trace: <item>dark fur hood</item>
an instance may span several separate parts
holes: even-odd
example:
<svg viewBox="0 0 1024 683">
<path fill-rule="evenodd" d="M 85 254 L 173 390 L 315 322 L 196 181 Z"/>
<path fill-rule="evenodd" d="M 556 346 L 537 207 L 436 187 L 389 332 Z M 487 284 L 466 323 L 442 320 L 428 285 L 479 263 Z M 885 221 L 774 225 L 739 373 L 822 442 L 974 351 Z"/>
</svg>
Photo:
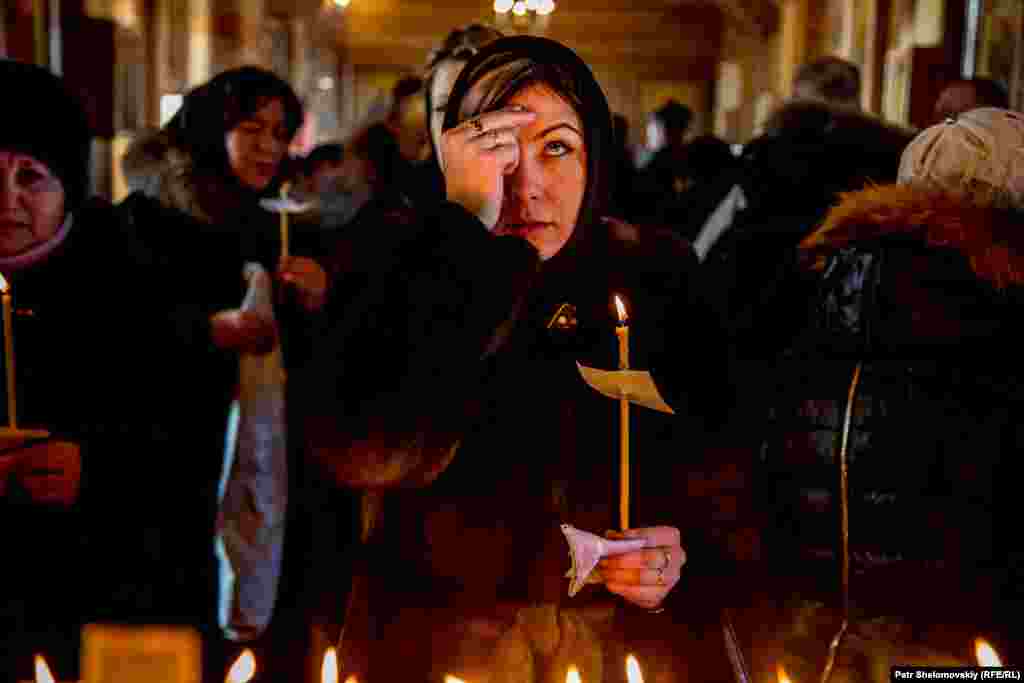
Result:
<svg viewBox="0 0 1024 683">
<path fill-rule="evenodd" d="M 922 189 L 907 185 L 894 184 L 874 187 L 842 195 L 841 200 L 830 212 L 821 227 L 803 240 L 800 246 L 805 253 L 820 254 L 895 238 L 931 247 L 955 249 L 966 258 L 977 277 L 990 283 L 998 289 L 1024 284 L 1024 212 L 994 207 L 989 201 L 964 194 L 952 194 Z"/>
<path fill-rule="evenodd" d="M 239 185 L 229 173 L 216 173 L 199 168 L 186 150 L 174 143 L 168 130 L 144 132 L 131 144 L 122 160 L 122 167 L 130 193 L 139 191 L 166 206 L 179 210 L 207 223 L 219 222 L 244 209 L 251 209 L 259 198 L 258 194 Z"/>
</svg>

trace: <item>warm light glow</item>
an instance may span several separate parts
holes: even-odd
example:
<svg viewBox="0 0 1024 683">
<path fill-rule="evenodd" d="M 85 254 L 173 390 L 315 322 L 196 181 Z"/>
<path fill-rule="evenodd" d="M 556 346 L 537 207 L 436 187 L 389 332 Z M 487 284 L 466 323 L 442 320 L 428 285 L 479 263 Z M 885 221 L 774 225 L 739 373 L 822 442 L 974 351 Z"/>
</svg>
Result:
<svg viewBox="0 0 1024 683">
<path fill-rule="evenodd" d="M 643 683 L 643 679 L 638 661 L 632 654 L 626 657 L 626 665 L 627 679 L 629 683 Z"/>
<path fill-rule="evenodd" d="M 344 683 L 358 683 L 358 678 L 353 674 L 351 674 L 346 678 Z"/>
<path fill-rule="evenodd" d="M 620 322 L 624 322 L 626 319 L 626 310 L 624 304 L 618 295 L 614 296 L 615 305 L 617 310 L 618 316 Z"/>
<path fill-rule="evenodd" d="M 513 6 L 512 11 L 514 15 L 519 16 L 523 16 L 527 14 L 527 10 L 526 3 L 522 0 L 516 0 Z"/>
<path fill-rule="evenodd" d="M 778 683 L 792 683 L 791 679 L 790 679 L 781 663 L 777 665 L 777 679 Z"/>
<path fill-rule="evenodd" d="M 582 679 L 578 670 L 575 666 L 570 666 L 567 672 L 566 679 L 566 683 L 582 683 Z"/>
<path fill-rule="evenodd" d="M 336 7 L 342 9 L 346 8 L 349 4 L 351 0 L 331 0 L 332 4 Z"/>
<path fill-rule="evenodd" d="M 504 14 L 512 10 L 514 4 L 514 0 L 495 0 L 494 5 L 494 11 L 500 14 Z"/>
<path fill-rule="evenodd" d="M 9 286 L 5 278 L 0 273 L 0 293 L 7 294 L 9 289 Z"/>
<path fill-rule="evenodd" d="M 445 683 L 465 683 L 463 680 L 451 675 L 446 675 L 444 679 Z"/>
<path fill-rule="evenodd" d="M 249 649 L 245 649 L 236 660 L 230 669 L 225 683 L 246 683 L 254 677 L 256 669 L 255 658 L 253 652 Z"/>
<path fill-rule="evenodd" d="M 34 659 L 35 669 L 35 683 L 56 683 L 44 659 L 41 655 L 35 655 Z"/>
<path fill-rule="evenodd" d="M 324 654 L 321 670 L 321 683 L 337 683 L 339 674 L 336 649 L 333 647 L 328 647 Z"/>
<path fill-rule="evenodd" d="M 555 9 L 555 4 L 554 0 L 539 0 L 537 9 L 536 10 L 537 14 L 542 16 L 551 14 Z"/>
<path fill-rule="evenodd" d="M 978 637 L 975 641 L 975 653 L 979 666 L 984 667 L 999 667 L 1003 666 L 1002 662 L 995 650 L 988 642 Z"/>
</svg>

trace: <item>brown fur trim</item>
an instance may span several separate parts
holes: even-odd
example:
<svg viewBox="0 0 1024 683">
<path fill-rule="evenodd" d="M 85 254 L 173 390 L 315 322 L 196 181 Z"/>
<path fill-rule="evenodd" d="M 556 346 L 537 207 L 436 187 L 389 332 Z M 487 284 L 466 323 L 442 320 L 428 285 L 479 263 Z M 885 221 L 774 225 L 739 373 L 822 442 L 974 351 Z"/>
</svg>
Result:
<svg viewBox="0 0 1024 683">
<path fill-rule="evenodd" d="M 863 190 L 843 194 L 839 204 L 831 210 L 821 227 L 802 241 L 799 248 L 807 252 L 831 251 L 849 246 L 857 242 L 874 241 L 887 237 L 915 238 L 929 246 L 956 249 L 965 255 L 976 274 L 999 288 L 1024 284 L 1024 215 L 995 207 L 992 197 L 967 193 L 951 193 L 920 188 L 904 184 L 867 187 Z"/>
</svg>

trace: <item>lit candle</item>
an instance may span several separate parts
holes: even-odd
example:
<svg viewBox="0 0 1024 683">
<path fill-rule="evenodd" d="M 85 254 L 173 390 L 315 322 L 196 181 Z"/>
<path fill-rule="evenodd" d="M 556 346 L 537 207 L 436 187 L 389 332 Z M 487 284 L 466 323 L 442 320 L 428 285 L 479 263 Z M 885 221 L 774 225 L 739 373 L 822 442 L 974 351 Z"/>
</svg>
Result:
<svg viewBox="0 0 1024 683">
<path fill-rule="evenodd" d="M 55 679 L 53 677 L 45 660 L 42 656 L 37 654 L 34 658 L 35 678 L 35 683 L 55 683 Z"/>
<path fill-rule="evenodd" d="M 629 401 L 623 396 L 620 400 L 620 524 L 623 531 L 629 528 L 629 512 L 630 466 L 629 443 Z M 618 315 L 618 322 L 616 329 L 619 345 L 619 364 L 620 370 L 629 370 L 629 333 L 628 320 L 625 307 L 620 297 L 615 294 L 614 299 Z"/>
<path fill-rule="evenodd" d="M 574 666 L 570 666 L 567 672 L 566 677 L 566 683 L 583 683 L 578 669 Z"/>
<path fill-rule="evenodd" d="M 0 297 L 2 297 L 2 310 L 7 398 L 8 424 L 11 429 L 17 429 L 17 414 L 15 375 L 15 363 L 13 339 L 12 300 L 11 289 L 6 279 L 0 274 Z"/>
<path fill-rule="evenodd" d="M 626 670 L 628 683 L 643 683 L 643 679 L 637 659 L 632 654 L 626 657 Z"/>
<path fill-rule="evenodd" d="M 777 683 L 793 683 L 781 663 L 779 663 L 776 668 L 777 670 Z"/>
<path fill-rule="evenodd" d="M 338 679 L 338 668 L 337 653 L 335 647 L 328 647 L 324 654 L 321 669 L 321 683 L 337 683 Z M 355 676 L 350 676 L 348 680 L 355 681 Z"/>
<path fill-rule="evenodd" d="M 975 654 L 979 667 L 999 667 L 1003 666 L 1002 662 L 996 651 L 988 642 L 981 638 L 975 639 Z"/>
<path fill-rule="evenodd" d="M 247 683 L 254 677 L 256 670 L 255 658 L 253 652 L 247 647 L 239 656 L 231 667 L 225 680 L 225 683 Z"/>
<path fill-rule="evenodd" d="M 466 683 L 461 679 L 450 675 L 446 675 L 444 679 L 444 683 Z"/>
<path fill-rule="evenodd" d="M 280 222 L 281 259 L 287 259 L 289 256 L 289 236 L 288 211 L 287 207 L 282 206 L 279 212 Z M 290 188 L 290 183 L 286 182 L 281 186 L 280 195 L 282 199 L 287 199 Z"/>
</svg>

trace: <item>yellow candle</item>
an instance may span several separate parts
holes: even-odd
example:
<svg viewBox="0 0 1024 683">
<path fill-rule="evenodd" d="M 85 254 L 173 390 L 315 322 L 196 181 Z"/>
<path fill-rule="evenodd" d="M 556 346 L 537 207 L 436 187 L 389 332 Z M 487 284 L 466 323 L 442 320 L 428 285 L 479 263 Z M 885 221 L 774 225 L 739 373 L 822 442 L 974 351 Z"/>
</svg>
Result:
<svg viewBox="0 0 1024 683">
<path fill-rule="evenodd" d="M 629 414 L 629 401 L 625 398 L 620 398 L 620 407 L 620 525 L 622 530 L 629 530 L 629 515 L 630 503 L 629 499 L 630 481 Z M 617 294 L 614 298 L 619 320 L 616 330 L 619 344 L 619 364 L 620 370 L 629 370 L 629 330 L 625 307 L 620 298 Z"/>
<path fill-rule="evenodd" d="M 12 301 L 10 287 L 4 277 L 0 274 L 0 296 L 2 296 L 2 309 L 7 399 L 8 424 L 11 429 L 17 429 L 17 413 L 15 375 L 15 362 L 13 340 Z"/>
<path fill-rule="evenodd" d="M 288 212 L 283 206 L 280 211 L 280 226 L 281 256 L 282 260 L 289 258 L 289 235 Z M 290 183 L 286 182 L 281 186 L 280 195 L 282 199 L 287 199 L 290 187 Z"/>
</svg>

